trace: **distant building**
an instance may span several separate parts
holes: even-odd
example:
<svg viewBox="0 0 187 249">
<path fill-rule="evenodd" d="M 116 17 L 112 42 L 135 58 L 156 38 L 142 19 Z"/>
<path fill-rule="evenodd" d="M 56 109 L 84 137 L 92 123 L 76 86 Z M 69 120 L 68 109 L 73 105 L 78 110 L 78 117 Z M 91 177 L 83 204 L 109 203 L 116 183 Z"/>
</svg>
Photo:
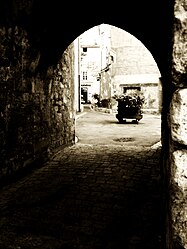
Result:
<svg viewBox="0 0 187 249">
<path fill-rule="evenodd" d="M 98 94 L 100 97 L 100 99 L 107 98 L 111 95 L 111 89 L 109 92 L 108 89 L 111 84 L 111 78 L 106 76 L 104 72 L 108 71 L 111 60 L 110 53 L 110 26 L 105 24 L 101 24 L 90 29 L 86 31 L 77 38 L 74 42 L 76 51 L 75 52 L 75 57 L 78 58 L 79 56 L 78 63 L 79 65 L 76 71 L 76 75 L 78 74 L 80 78 L 79 81 L 80 87 L 80 91 L 81 99 L 82 103 L 89 103 L 92 101 L 93 95 Z M 75 78 L 77 79 L 77 75 Z"/>
<path fill-rule="evenodd" d="M 101 62 L 101 58 L 100 35 L 100 30 L 98 25 L 82 33 L 78 38 L 74 40 L 75 68 L 75 109 L 80 112 L 82 104 L 86 103 L 90 103 L 94 94 L 100 94 L 100 80 Z"/>
<path fill-rule="evenodd" d="M 77 38 L 78 42 L 75 40 L 75 47 L 78 51 L 76 57 L 78 61 L 78 67 L 76 70 L 79 77 L 79 89 L 77 93 L 80 96 L 82 103 L 90 103 L 94 94 L 98 94 L 101 100 L 110 98 L 116 95 L 120 95 L 129 91 L 141 91 L 145 97 L 144 109 L 159 109 L 161 104 L 161 86 L 159 81 L 160 73 L 152 55 L 140 41 L 127 32 L 116 27 L 105 24 L 101 24 L 86 31 Z"/>
<path fill-rule="evenodd" d="M 101 27 L 97 26 L 93 28 L 92 28 L 81 35 L 79 40 L 80 58 L 80 79 L 81 95 L 81 99 L 82 103 L 90 103 L 94 94 L 99 94 L 100 90 L 100 84 L 99 77 L 101 69 L 101 57 L 100 36 L 100 28 Z"/>
<path fill-rule="evenodd" d="M 81 86 L 81 90 L 82 100 L 86 103 L 91 102 L 93 94 L 98 93 L 99 93 L 100 85 L 99 79 L 100 65 L 100 60 L 97 59 L 100 58 L 100 46 L 96 45 L 91 45 L 83 44 L 80 46 L 81 52 L 81 62 L 80 60 L 81 65 L 80 78 Z"/>
<path fill-rule="evenodd" d="M 115 51 L 116 55 L 115 63 L 112 64 L 112 69 L 111 78 L 113 90 L 113 95 L 118 95 L 134 91 L 140 91 L 145 95 L 145 100 L 144 109 L 153 109 L 157 110 L 160 109 L 161 101 L 161 86 L 159 78 L 160 78 L 160 73 L 157 66 L 155 61 L 151 54 L 141 42 L 133 36 L 125 31 L 115 27 L 111 25 L 111 48 Z"/>
</svg>

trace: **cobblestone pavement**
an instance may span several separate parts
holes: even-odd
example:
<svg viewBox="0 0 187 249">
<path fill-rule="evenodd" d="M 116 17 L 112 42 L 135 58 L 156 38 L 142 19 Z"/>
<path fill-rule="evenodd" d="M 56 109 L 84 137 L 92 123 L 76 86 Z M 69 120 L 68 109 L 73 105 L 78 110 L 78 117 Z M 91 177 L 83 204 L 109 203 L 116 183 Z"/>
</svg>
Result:
<svg viewBox="0 0 187 249">
<path fill-rule="evenodd" d="M 52 160 L 15 183 L 4 187 L 0 191 L 0 248 L 5 249 L 29 249 L 33 248 L 42 249 L 139 249 L 161 249 L 162 209 L 159 160 L 161 152 L 159 148 L 106 145 L 86 145 L 76 144 L 59 152 Z"/>
</svg>

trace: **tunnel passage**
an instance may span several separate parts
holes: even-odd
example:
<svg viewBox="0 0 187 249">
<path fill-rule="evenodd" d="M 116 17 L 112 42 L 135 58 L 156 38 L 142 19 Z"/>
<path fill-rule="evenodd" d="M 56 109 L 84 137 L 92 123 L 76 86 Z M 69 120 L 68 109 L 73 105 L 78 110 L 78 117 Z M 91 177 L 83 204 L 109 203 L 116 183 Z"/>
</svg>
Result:
<svg viewBox="0 0 187 249">
<path fill-rule="evenodd" d="M 1 175 L 7 175 L 21 168 L 25 168 L 38 158 L 46 158 L 52 154 L 59 146 L 63 146 L 74 142 L 74 135 L 73 86 L 73 47 L 66 49 L 78 35 L 89 28 L 102 22 L 109 23 L 128 31 L 142 41 L 153 56 L 158 65 L 160 71 L 164 76 L 168 66 L 167 59 L 168 46 L 167 45 L 170 28 L 168 28 L 169 22 L 165 10 L 171 7 L 161 1 L 155 4 L 154 12 L 147 11 L 149 4 L 145 1 L 141 2 L 141 5 L 138 0 L 135 6 L 128 2 L 125 9 L 120 8 L 117 3 L 111 8 L 95 4 L 91 12 L 87 11 L 86 6 L 80 3 L 80 12 L 78 11 L 73 15 L 75 22 L 64 22 L 62 18 L 63 10 L 71 9 L 68 3 L 62 4 L 58 1 L 48 2 L 44 4 L 40 1 L 30 1 L 27 5 L 22 1 L 8 0 L 10 1 L 2 1 L 0 22 L 1 26 L 1 50 L 2 56 L 0 61 L 1 69 L 1 132 L 2 136 L 1 145 L 2 150 L 1 161 L 2 165 L 5 165 L 1 171 Z M 151 24 L 151 29 L 147 21 L 148 19 Z M 84 12 L 84 16 L 79 14 Z M 113 15 L 107 14 L 111 12 Z"/>
<path fill-rule="evenodd" d="M 180 247 L 185 248 L 187 244 L 186 229 L 186 212 L 185 208 L 186 198 L 186 192 L 185 181 L 180 181 L 183 179 L 184 167 L 186 159 L 186 140 L 181 138 L 181 134 L 185 134 L 185 128 L 181 123 L 180 117 L 185 116 L 186 110 L 185 100 L 186 80 L 186 54 L 185 50 L 186 18 L 186 7 L 184 1 L 157 1 L 151 2 L 146 0 L 140 1 L 128 1 L 122 9 L 120 1 L 112 5 L 108 3 L 102 5 L 96 2 L 91 6 L 91 11 L 85 3 L 79 2 L 74 13 L 71 2 L 63 2 L 56 0 L 44 3 L 40 0 L 25 1 L 21 0 L 2 0 L 0 4 L 0 33 L 1 39 L 0 44 L 1 56 L 0 60 L 1 80 L 0 98 L 1 102 L 0 113 L 1 125 L 0 129 L 1 139 L 1 175 L 11 175 L 13 171 L 25 168 L 38 158 L 50 156 L 60 146 L 66 145 L 74 140 L 74 123 L 73 102 L 71 98 L 73 68 L 68 64 L 68 60 L 72 55 L 73 49 L 64 55 L 63 53 L 68 46 L 76 37 L 89 28 L 102 23 L 112 24 L 127 31 L 137 37 L 147 48 L 152 54 L 156 61 L 162 76 L 163 92 L 162 131 L 162 137 L 164 152 L 164 166 L 166 197 L 166 204 L 167 222 L 166 226 L 167 242 L 167 248 Z M 52 89 L 57 88 L 56 82 L 62 82 L 60 99 L 55 93 L 52 97 Z M 182 197 L 178 203 L 178 196 Z M 62 77 L 62 71 L 66 76 Z M 171 165 L 174 170 L 171 172 Z M 35 134 L 35 140 L 32 139 Z"/>
</svg>

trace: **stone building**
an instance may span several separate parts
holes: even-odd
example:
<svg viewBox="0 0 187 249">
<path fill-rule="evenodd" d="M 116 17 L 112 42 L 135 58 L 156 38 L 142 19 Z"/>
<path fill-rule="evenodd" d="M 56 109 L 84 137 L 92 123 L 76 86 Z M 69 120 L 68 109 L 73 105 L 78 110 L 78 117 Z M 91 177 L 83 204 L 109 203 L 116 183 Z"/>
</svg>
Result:
<svg viewBox="0 0 187 249">
<path fill-rule="evenodd" d="M 113 97 L 124 93 L 130 90 L 137 90 L 142 92 L 145 97 L 144 109 L 148 109 L 157 111 L 161 108 L 159 106 L 161 103 L 161 85 L 159 79 L 160 73 L 155 61 L 151 54 L 141 42 L 129 33 L 123 30 L 107 24 L 101 24 L 86 31 L 77 38 L 79 45 L 79 59 L 80 79 L 81 95 L 84 103 L 91 102 L 93 94 L 99 94 L 101 100 L 105 99 L 109 99 Z"/>
<path fill-rule="evenodd" d="M 160 110 L 161 100 L 161 92 L 160 73 L 157 65 L 152 55 L 142 43 L 136 38 L 127 32 L 118 28 L 111 26 L 111 46 L 116 54 L 116 58 L 115 63 L 111 63 L 111 78 L 113 91 L 113 95 L 118 95 L 132 91 L 141 91 L 145 98 L 144 109 L 157 111 Z"/>
<path fill-rule="evenodd" d="M 102 23 L 108 23 L 127 31 L 139 39 L 152 54 L 158 66 L 161 75 L 160 79 L 162 84 L 162 157 L 160 158 L 163 184 L 163 200 L 164 212 L 163 216 L 165 223 L 163 229 L 164 243 L 163 248 L 171 249 L 178 248 L 187 249 L 187 172 L 186 168 L 187 162 L 187 71 L 187 52 L 186 48 L 187 42 L 186 38 L 187 28 L 186 22 L 187 14 L 186 2 L 181 0 L 171 1 L 167 0 L 147 1 L 126 1 L 123 9 L 120 0 L 111 5 L 96 3 L 92 4 L 92 11 L 88 11 L 88 6 L 80 1 L 71 21 L 71 16 L 61 14 L 67 11 L 71 13 L 73 9 L 72 2 L 50 1 L 33 0 L 26 3 L 22 0 L 2 0 L 0 4 L 0 50 L 1 54 L 0 63 L 0 131 L 1 138 L 0 143 L 0 178 L 11 176 L 16 172 L 32 166 L 33 162 L 45 160 L 61 148 L 75 142 L 74 130 L 75 126 L 74 93 L 74 49 L 72 45 L 66 50 L 73 40 L 86 30 Z"/>
<path fill-rule="evenodd" d="M 79 88 L 81 98 L 83 103 L 88 103 L 92 102 L 93 96 L 95 94 L 99 95 L 103 95 L 101 91 L 104 86 L 102 81 L 101 83 L 101 75 L 104 68 L 106 69 L 108 52 L 110 44 L 108 38 L 110 29 L 108 25 L 102 24 L 101 25 L 95 26 L 86 31 L 77 38 L 74 42 L 76 47 L 75 54 L 75 58 L 78 58 L 78 70 L 77 74 L 79 74 L 80 78 L 80 90 Z M 101 84 L 103 87 L 101 89 Z M 75 77 L 78 79 L 78 76 Z M 78 81 L 77 84 L 78 86 Z"/>
</svg>

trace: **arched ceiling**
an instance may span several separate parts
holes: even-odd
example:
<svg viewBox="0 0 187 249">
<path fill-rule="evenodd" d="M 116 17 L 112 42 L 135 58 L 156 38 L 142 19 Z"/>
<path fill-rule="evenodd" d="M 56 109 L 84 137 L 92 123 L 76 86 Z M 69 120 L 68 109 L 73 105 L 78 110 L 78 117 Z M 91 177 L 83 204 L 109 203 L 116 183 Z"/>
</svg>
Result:
<svg viewBox="0 0 187 249">
<path fill-rule="evenodd" d="M 28 0 L 26 5 L 24 0 L 2 0 L 0 4 L 0 20 L 1 24 L 12 25 L 20 24 L 29 31 L 29 34 L 34 46 L 38 47 L 41 51 L 42 57 L 41 63 L 46 66 L 56 62 L 70 43 L 82 33 L 92 27 L 102 23 L 106 23 L 120 28 L 132 34 L 142 42 L 152 54 L 161 72 L 165 72 L 167 70 L 170 51 L 170 46 L 172 41 L 171 34 L 173 6 L 170 0 L 155 0 L 151 1 L 145 0 L 138 0 L 122 2 L 118 0 L 113 2 L 105 1 L 107 2 L 95 1 L 89 2 L 79 1 L 79 2 L 55 0 L 50 1 L 34 0 Z"/>
</svg>

